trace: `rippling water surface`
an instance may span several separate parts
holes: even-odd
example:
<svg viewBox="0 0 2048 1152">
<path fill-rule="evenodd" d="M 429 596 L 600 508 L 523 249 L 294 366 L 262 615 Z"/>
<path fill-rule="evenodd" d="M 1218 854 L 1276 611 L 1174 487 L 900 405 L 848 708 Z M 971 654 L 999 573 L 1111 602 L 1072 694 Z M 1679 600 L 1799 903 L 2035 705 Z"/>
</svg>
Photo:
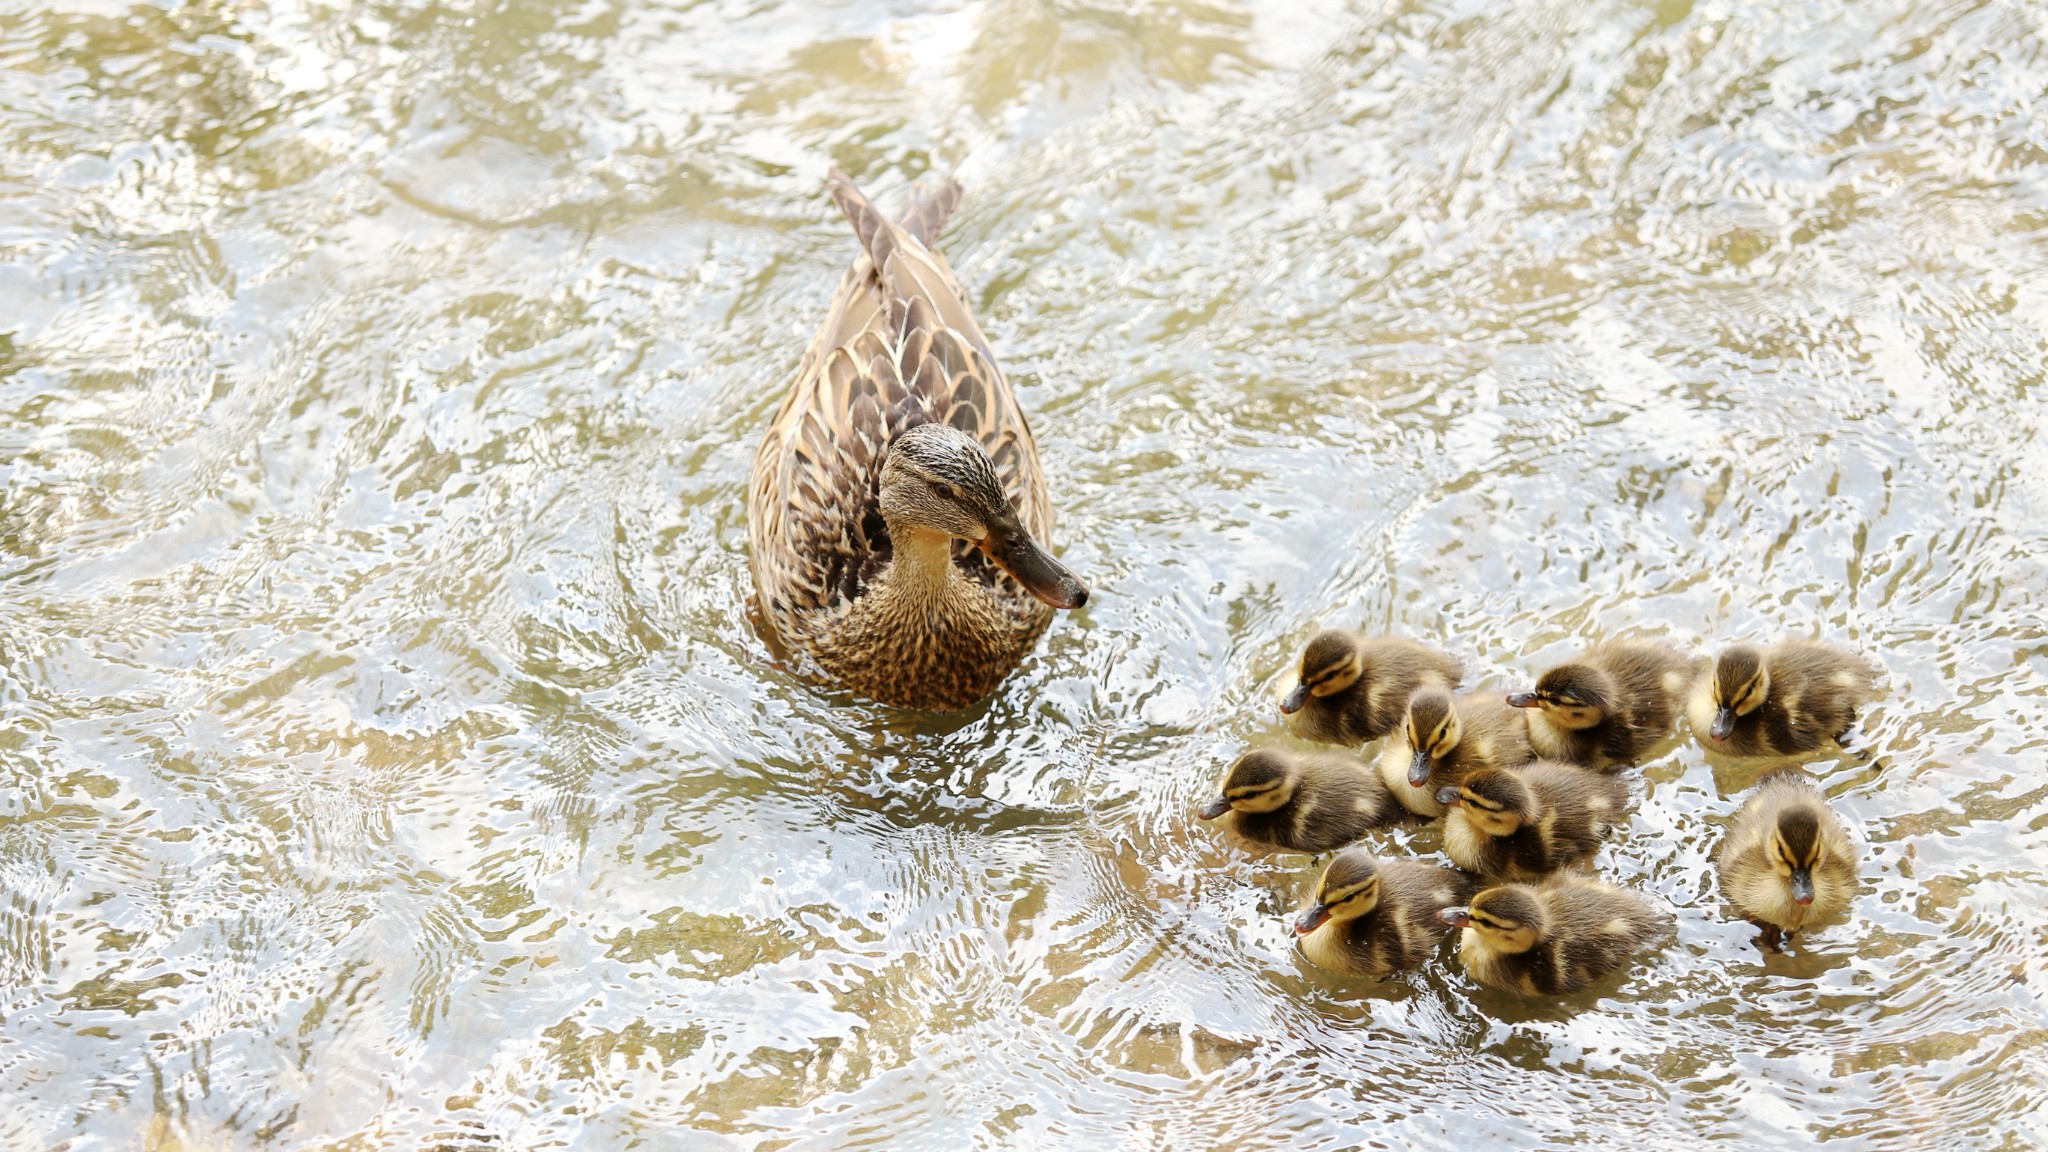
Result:
<svg viewBox="0 0 2048 1152">
<path fill-rule="evenodd" d="M 0 1145 L 16 1149 L 1247 1148 L 1638 1146 L 2029 1148 L 2048 1142 L 2048 449 L 2048 14 L 2023 3 L 845 2 L 162 3 L 47 0 L 0 22 Z M 1767 958 L 1718 899 L 1710 858 L 1747 774 L 1682 743 L 1647 766 L 1641 809 L 1598 866 L 1675 907 L 1676 942 L 1599 997 L 1539 1006 L 1479 993 L 1444 961 L 1376 987 L 1321 976 L 1296 957 L 1284 918 L 1313 880 L 1304 857 L 1247 858 L 1190 817 L 1228 756 L 1280 733 L 1274 702 L 1291 653 L 1322 622 L 1360 622 L 1436 639 L 1497 685 L 1623 630 L 1703 649 L 1731 637 L 1824 633 L 1874 653 L 1888 681 L 1852 752 L 1812 765 L 1868 843 L 1851 919 Z M 818 693 L 771 665 L 746 620 L 744 481 L 757 438 L 856 245 L 821 191 L 836 162 L 892 206 L 918 174 L 957 171 L 970 193 L 945 242 L 1036 425 L 1070 563 L 1099 589 L 987 705 L 939 720 Z M 1386 852 L 1434 851 L 1422 827 L 1380 838 Z"/>
</svg>

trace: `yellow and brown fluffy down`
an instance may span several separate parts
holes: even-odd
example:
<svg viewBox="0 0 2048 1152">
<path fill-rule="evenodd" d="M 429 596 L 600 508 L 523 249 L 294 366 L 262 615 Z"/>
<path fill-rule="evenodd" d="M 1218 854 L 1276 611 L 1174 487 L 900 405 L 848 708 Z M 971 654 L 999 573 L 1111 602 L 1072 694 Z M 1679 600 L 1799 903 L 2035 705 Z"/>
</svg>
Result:
<svg viewBox="0 0 2048 1152">
<path fill-rule="evenodd" d="M 1450 806 L 1444 830 L 1444 849 L 1457 866 L 1494 880 L 1534 879 L 1587 860 L 1628 814 L 1629 786 L 1624 778 L 1557 761 L 1539 761 L 1513 769 L 1492 769 L 1469 774 L 1459 785 L 1440 789 L 1438 798 Z"/>
<path fill-rule="evenodd" d="M 1791 757 L 1813 752 L 1841 738 L 1875 690 L 1875 671 L 1860 656 L 1818 641 L 1795 640 L 1763 648 L 1745 644 L 1725 648 L 1693 693 L 1687 716 L 1696 737 L 1712 752 L 1735 757 Z"/>
<path fill-rule="evenodd" d="M 1579 992 L 1623 967 L 1630 958 L 1669 933 L 1672 918 L 1641 895 L 1586 878 L 1561 873 L 1539 884 L 1505 884 L 1480 891 L 1466 908 L 1447 909 L 1443 920 L 1463 928 L 1458 955 L 1469 976 L 1485 986 L 1528 995 L 1559 995 Z"/>
<path fill-rule="evenodd" d="M 1454 697 L 1445 689 L 1430 687 L 1417 692 L 1409 701 L 1406 719 L 1384 743 L 1376 766 L 1384 783 L 1398 801 L 1416 814 L 1433 817 L 1446 811 L 1437 794 L 1442 787 L 1459 783 L 1469 773 L 1488 768 L 1512 768 L 1536 758 L 1523 712 L 1507 705 L 1499 691 L 1479 691 Z"/>
<path fill-rule="evenodd" d="M 1281 703 L 1282 712 L 1293 715 L 1296 734 L 1313 741 L 1355 747 L 1387 734 L 1403 721 L 1410 696 L 1424 687 L 1454 688 L 1463 674 L 1458 660 L 1416 641 L 1393 637 L 1367 637 L 1345 629 L 1327 629 L 1312 637 L 1299 657 L 1297 680 Z"/>
<path fill-rule="evenodd" d="M 1723 896 L 1747 919 L 1791 933 L 1846 912 L 1857 888 L 1857 843 L 1816 784 L 1797 771 L 1775 773 L 1759 784 L 1735 815 L 1716 862 Z"/>
<path fill-rule="evenodd" d="M 1602 770 L 1632 764 L 1669 734 L 1695 677 L 1691 659 L 1665 644 L 1643 641 L 1614 641 L 1596 646 L 1578 658 L 1543 672 L 1532 690 L 1509 695 L 1509 703 L 1530 710 L 1529 729 L 1538 755 Z"/>
<path fill-rule="evenodd" d="M 1418 965 L 1439 948 L 1445 934 L 1439 913 L 1468 899 L 1476 882 L 1455 870 L 1411 861 L 1377 859 L 1362 848 L 1341 851 L 1326 868 L 1308 908 L 1301 913 L 1294 924 L 1304 955 L 1321 969 L 1372 978 Z"/>
<path fill-rule="evenodd" d="M 1228 769 L 1217 794 L 1197 811 L 1203 820 L 1217 820 L 1228 831 L 1253 844 L 1288 851 L 1319 853 L 1349 844 L 1373 829 L 1403 818 L 1406 814 L 1363 757 L 1343 752 L 1297 752 L 1260 747 L 1243 753 Z"/>
</svg>

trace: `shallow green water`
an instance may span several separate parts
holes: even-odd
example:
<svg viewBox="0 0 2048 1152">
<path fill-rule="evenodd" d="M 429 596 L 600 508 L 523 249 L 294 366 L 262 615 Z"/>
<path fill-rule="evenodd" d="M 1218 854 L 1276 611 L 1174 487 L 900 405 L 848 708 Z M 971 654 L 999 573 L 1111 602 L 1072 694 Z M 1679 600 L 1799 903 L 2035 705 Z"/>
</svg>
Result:
<svg viewBox="0 0 2048 1152">
<path fill-rule="evenodd" d="M 1395 1148 L 1503 1146 L 2031 1148 L 2048 1142 L 2048 563 L 2048 404 L 2048 14 L 2022 4 L 672 3 L 123 6 L 86 0 L 0 16 L 0 1145 L 10 1148 Z M 1730 637 L 1825 633 L 1875 653 L 1889 680 L 1853 755 L 1814 766 L 1869 842 L 1852 919 L 1768 960 L 1717 900 L 1709 860 L 1745 777 L 1686 743 L 1650 765 L 1641 810 L 1599 867 L 1675 906 L 1677 941 L 1604 997 L 1537 1007 L 1477 993 L 1443 963 L 1380 987 L 1348 987 L 1301 964 L 1283 920 L 1312 880 L 1303 858 L 1245 859 L 1190 817 L 1230 754 L 1274 733 L 1288 655 L 1320 622 L 1360 621 L 1437 639 L 1503 685 L 1599 636 L 1636 629 L 1699 648 Z M 772 668 L 745 619 L 744 480 L 757 437 L 855 245 L 820 190 L 834 162 L 891 205 L 922 171 L 958 171 L 969 195 L 945 242 L 1034 421 L 1060 513 L 1063 555 L 1097 590 L 986 707 L 941 721 L 822 695 Z"/>
</svg>

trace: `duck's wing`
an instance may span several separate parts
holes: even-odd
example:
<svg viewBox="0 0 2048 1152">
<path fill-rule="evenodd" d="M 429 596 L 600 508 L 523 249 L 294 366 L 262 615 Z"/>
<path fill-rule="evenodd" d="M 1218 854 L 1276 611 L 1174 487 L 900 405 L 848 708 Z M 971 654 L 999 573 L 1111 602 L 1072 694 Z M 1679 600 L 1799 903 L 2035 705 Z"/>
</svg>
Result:
<svg viewBox="0 0 2048 1152">
<path fill-rule="evenodd" d="M 961 194 L 956 182 L 918 191 L 903 223 L 891 223 L 843 174 L 834 170 L 830 189 L 865 250 L 843 279 L 827 319 L 805 355 L 797 379 L 772 420 L 756 457 L 750 481 L 749 531 L 761 608 L 772 620 L 856 597 L 889 557 L 889 542 L 878 508 L 879 464 L 889 442 L 906 429 L 930 421 L 946 422 L 976 437 L 988 452 L 1027 529 L 1044 540 L 1053 520 L 1031 431 L 945 259 L 925 242 L 947 221 Z"/>
</svg>

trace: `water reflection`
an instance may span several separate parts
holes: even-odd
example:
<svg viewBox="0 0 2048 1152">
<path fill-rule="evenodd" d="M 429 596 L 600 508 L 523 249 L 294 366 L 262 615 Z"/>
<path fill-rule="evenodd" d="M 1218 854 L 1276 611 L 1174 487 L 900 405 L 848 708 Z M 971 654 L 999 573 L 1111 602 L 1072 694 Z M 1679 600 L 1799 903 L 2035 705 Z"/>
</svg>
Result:
<svg viewBox="0 0 2048 1152">
<path fill-rule="evenodd" d="M 619 1147 L 686 1138 L 691 1147 L 1337 1147 L 1735 1140 L 1746 1146 L 2033 1146 L 2043 1131 L 2044 736 L 2041 410 L 2043 25 L 2023 6 L 1051 4 L 573 4 L 128 7 L 82 0 L 0 19 L 0 139 L 10 175 L 0 317 L 0 1143 L 10 1147 Z M 1536 1006 L 1474 990 L 1449 964 L 1361 987 L 1303 964 L 1284 921 L 1314 881 L 1308 860 L 1223 846 L 1190 810 L 1238 748 L 1283 736 L 1273 704 L 1293 652 L 1321 624 L 1363 622 L 1440 640 L 1483 682 L 1515 681 L 1602 636 L 1633 630 L 1702 650 L 1732 637 L 1826 632 L 1878 655 L 1888 680 L 1853 752 L 1809 765 L 1867 841 L 1864 890 L 1846 924 L 1765 956 L 1709 878 L 1721 829 L 1754 773 L 1680 742 L 1645 766 L 1641 805 L 1599 866 L 1674 906 L 1677 941 L 1607 996 Z M 1098 587 L 992 701 L 956 717 L 909 716 L 812 689 L 773 665 L 745 621 L 743 483 L 757 436 L 854 245 L 819 191 L 836 161 L 888 203 L 923 172 L 959 170 L 970 194 L 945 242 L 1038 430 L 1068 560 Z M 1383 852 L 1434 853 L 1435 830 L 1376 836 Z"/>
</svg>

